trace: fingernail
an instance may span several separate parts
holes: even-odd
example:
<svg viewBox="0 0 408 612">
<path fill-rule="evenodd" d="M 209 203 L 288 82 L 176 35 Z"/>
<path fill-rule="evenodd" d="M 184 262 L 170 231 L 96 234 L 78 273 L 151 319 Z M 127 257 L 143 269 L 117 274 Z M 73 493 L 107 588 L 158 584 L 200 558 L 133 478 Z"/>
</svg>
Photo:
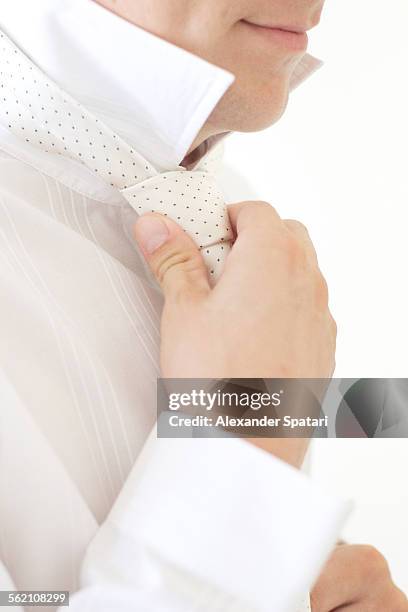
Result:
<svg viewBox="0 0 408 612">
<path fill-rule="evenodd" d="M 165 222 L 160 217 L 151 215 L 141 216 L 137 222 L 135 228 L 136 237 L 141 247 L 149 254 L 151 254 L 166 242 L 169 237 L 169 230 Z"/>
</svg>

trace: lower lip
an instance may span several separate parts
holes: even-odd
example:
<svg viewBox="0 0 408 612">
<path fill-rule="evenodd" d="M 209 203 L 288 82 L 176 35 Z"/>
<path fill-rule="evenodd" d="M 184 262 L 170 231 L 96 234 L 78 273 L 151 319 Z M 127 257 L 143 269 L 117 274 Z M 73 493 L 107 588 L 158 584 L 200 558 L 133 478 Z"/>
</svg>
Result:
<svg viewBox="0 0 408 612">
<path fill-rule="evenodd" d="M 274 28 L 270 28 L 253 24 L 249 22 L 243 21 L 243 23 L 264 38 L 282 47 L 298 52 L 304 52 L 307 50 L 308 42 L 308 37 L 306 32 L 295 32 Z"/>
</svg>

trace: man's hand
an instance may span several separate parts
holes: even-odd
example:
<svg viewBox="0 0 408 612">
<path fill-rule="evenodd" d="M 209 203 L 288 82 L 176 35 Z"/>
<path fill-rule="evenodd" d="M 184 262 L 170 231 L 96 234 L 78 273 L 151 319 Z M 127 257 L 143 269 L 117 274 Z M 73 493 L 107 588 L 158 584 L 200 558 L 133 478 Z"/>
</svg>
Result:
<svg viewBox="0 0 408 612">
<path fill-rule="evenodd" d="M 327 285 L 318 267 L 316 254 L 305 227 L 296 221 L 283 221 L 270 205 L 262 202 L 246 202 L 229 207 L 230 220 L 236 238 L 222 275 L 215 287 L 210 287 L 207 271 L 201 254 L 194 242 L 176 223 L 156 213 L 144 215 L 137 222 L 135 231 L 138 244 L 164 292 L 165 301 L 161 325 L 161 371 L 164 378 L 326 378 L 332 377 L 335 360 L 336 326 L 329 311 Z M 250 442 L 297 467 L 301 466 L 308 444 L 308 439 L 256 439 Z"/>
<path fill-rule="evenodd" d="M 386 560 L 374 547 L 360 545 L 339 545 L 335 549 L 324 569 L 311 595 L 312 612 L 408 612 L 408 599 L 393 583 Z"/>
<path fill-rule="evenodd" d="M 299 222 L 282 220 L 271 205 L 260 202 L 247 202 L 229 207 L 230 218 L 236 239 L 227 260 L 225 269 L 216 286 L 211 290 L 203 258 L 196 245 L 177 224 L 156 213 L 144 215 L 137 222 L 135 232 L 140 247 L 163 290 L 165 299 L 161 333 L 161 369 L 163 377 L 232 378 L 269 378 L 278 377 L 322 378 L 331 377 L 334 367 L 336 327 L 329 310 L 327 285 L 318 267 L 316 254 L 306 229 Z"/>
</svg>

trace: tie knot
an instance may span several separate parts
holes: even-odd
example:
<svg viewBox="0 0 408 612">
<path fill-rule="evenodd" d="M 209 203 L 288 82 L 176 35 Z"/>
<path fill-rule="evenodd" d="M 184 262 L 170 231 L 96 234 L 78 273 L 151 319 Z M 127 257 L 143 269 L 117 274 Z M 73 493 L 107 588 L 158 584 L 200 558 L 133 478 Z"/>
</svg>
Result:
<svg viewBox="0 0 408 612">
<path fill-rule="evenodd" d="M 226 256 L 232 236 L 228 215 L 223 195 L 216 184 L 215 177 L 207 172 L 197 171 L 178 170 L 161 174 L 121 190 L 123 195 L 135 211 L 141 214 L 149 212 L 158 212 L 173 219 L 192 237 L 202 251 L 211 275 L 216 277 Z"/>
</svg>

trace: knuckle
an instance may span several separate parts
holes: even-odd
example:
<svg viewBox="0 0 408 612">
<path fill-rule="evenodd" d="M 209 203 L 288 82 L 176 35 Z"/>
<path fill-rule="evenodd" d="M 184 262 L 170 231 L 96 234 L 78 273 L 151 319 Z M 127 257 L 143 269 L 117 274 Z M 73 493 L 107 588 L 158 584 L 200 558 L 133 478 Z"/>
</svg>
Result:
<svg viewBox="0 0 408 612">
<path fill-rule="evenodd" d="M 329 301 L 329 292 L 328 285 L 325 279 L 318 270 L 315 274 L 315 291 L 316 303 L 318 310 L 323 312 L 328 311 Z M 332 319 L 334 323 L 334 321 L 330 315 L 329 319 L 330 323 L 330 327 L 332 330 Z"/>
<path fill-rule="evenodd" d="M 254 201 L 249 201 L 245 203 L 245 210 L 250 211 L 256 212 L 257 211 L 268 211 L 272 208 L 270 204 L 268 202 L 259 200 L 252 200 Z"/>
<path fill-rule="evenodd" d="M 294 229 L 295 231 L 299 231 L 303 233 L 309 234 L 307 227 L 301 222 L 296 219 L 287 219 L 286 221 L 285 219 L 285 224 Z"/>
<path fill-rule="evenodd" d="M 247 215 L 253 219 L 258 219 L 259 224 L 266 223 L 278 220 L 280 218 L 275 208 L 269 203 L 265 201 L 251 201 L 246 204 L 243 213 L 245 215 Z"/>
<path fill-rule="evenodd" d="M 362 545 L 357 548 L 359 548 L 359 552 L 361 567 L 368 578 L 376 579 L 382 577 L 389 576 L 389 570 L 387 562 L 383 555 L 373 546 L 369 545 Z"/>
<path fill-rule="evenodd" d="M 252 202 L 253 205 L 264 212 L 268 212 L 269 213 L 271 212 L 277 214 L 276 210 L 269 202 L 261 200 L 256 201 Z"/>
<path fill-rule="evenodd" d="M 267 203 L 266 200 L 253 200 L 251 203 L 251 205 L 259 209 L 269 210 L 273 207 L 272 206 L 268 201 Z"/>
<path fill-rule="evenodd" d="M 198 250 L 192 248 L 180 250 L 176 248 L 172 248 L 162 252 L 159 251 L 152 261 L 152 268 L 160 284 L 162 284 L 169 273 L 176 269 L 182 272 L 191 273 L 197 268 L 199 260 L 198 254 Z"/>
<path fill-rule="evenodd" d="M 304 248 L 302 244 L 295 235 L 288 231 L 285 231 L 280 234 L 279 245 L 284 253 L 293 264 L 305 264 L 306 260 L 306 253 Z"/>
<path fill-rule="evenodd" d="M 327 282 L 322 274 L 317 268 L 314 273 L 314 277 L 317 294 L 320 300 L 326 304 L 328 304 L 329 296 L 329 291 Z"/>
</svg>

